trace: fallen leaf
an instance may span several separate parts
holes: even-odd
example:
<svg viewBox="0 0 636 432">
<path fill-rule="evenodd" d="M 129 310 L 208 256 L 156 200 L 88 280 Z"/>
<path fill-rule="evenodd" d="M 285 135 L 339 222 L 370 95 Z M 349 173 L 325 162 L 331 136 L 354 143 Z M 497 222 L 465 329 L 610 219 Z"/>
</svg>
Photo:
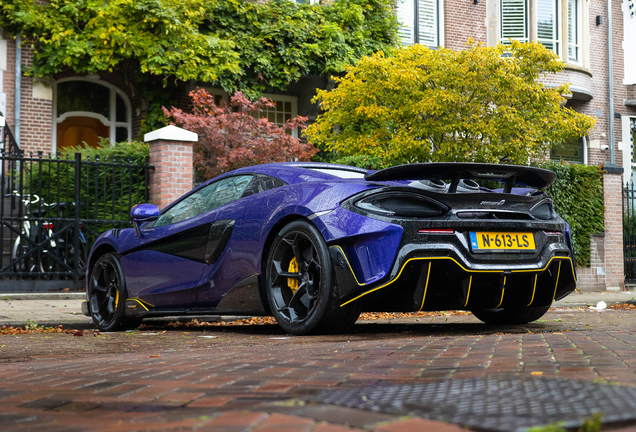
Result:
<svg viewBox="0 0 636 432">
<path fill-rule="evenodd" d="M 541 371 L 535 371 L 531 372 L 531 375 L 543 375 L 543 372 Z"/>
<path fill-rule="evenodd" d="M 149 358 L 158 358 L 162 356 L 159 355 L 150 355 Z"/>
</svg>

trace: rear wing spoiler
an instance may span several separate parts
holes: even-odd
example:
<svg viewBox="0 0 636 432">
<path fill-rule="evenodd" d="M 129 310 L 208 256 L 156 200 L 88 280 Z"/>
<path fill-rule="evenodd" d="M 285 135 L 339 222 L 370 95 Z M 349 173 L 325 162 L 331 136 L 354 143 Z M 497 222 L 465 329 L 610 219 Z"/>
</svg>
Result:
<svg viewBox="0 0 636 432">
<path fill-rule="evenodd" d="M 503 193 L 510 193 L 514 186 L 527 186 L 539 189 L 543 189 L 553 183 L 557 175 L 552 171 L 540 168 L 526 166 L 498 164 L 449 162 L 444 163 L 419 163 L 396 166 L 373 172 L 369 172 L 364 178 L 368 181 L 388 181 L 411 180 L 452 180 L 448 192 L 454 194 L 461 179 L 484 179 L 500 181 L 506 184 Z"/>
</svg>

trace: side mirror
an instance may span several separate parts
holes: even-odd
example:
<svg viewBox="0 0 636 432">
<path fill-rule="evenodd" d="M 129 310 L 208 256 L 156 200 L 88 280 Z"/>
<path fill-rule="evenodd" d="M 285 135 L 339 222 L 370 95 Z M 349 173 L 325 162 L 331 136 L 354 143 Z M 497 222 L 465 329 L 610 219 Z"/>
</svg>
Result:
<svg viewBox="0 0 636 432">
<path fill-rule="evenodd" d="M 148 221 L 152 220 L 157 219 L 159 215 L 159 211 L 158 207 L 152 204 L 147 203 L 138 205 L 132 208 L 130 214 L 135 230 L 136 236 L 141 236 L 141 232 L 138 224 Z"/>
</svg>

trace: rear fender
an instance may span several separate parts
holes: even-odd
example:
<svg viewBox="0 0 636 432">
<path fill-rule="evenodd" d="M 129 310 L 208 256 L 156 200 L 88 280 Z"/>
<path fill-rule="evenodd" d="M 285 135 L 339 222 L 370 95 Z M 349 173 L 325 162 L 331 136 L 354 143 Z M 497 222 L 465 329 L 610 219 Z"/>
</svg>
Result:
<svg viewBox="0 0 636 432">
<path fill-rule="evenodd" d="M 367 218 L 339 207 L 328 213 L 311 220 L 322 233 L 329 247 L 337 278 L 342 277 L 348 272 L 353 277 L 346 280 L 337 280 L 341 296 L 345 295 L 345 291 L 376 282 L 386 277 L 390 272 L 394 264 L 402 237 L 403 231 L 401 226 L 378 220 Z"/>
</svg>

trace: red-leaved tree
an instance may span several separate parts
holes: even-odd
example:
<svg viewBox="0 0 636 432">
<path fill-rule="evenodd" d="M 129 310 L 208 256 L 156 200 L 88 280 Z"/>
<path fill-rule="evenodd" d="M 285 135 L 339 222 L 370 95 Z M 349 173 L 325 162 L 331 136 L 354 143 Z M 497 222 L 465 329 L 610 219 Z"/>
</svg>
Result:
<svg viewBox="0 0 636 432">
<path fill-rule="evenodd" d="M 207 179 L 231 170 L 251 165 L 275 162 L 296 161 L 308 161 L 317 151 L 312 145 L 304 143 L 285 132 L 298 128 L 304 129 L 307 118 L 299 116 L 289 120 L 282 126 L 272 123 L 266 118 L 259 118 L 258 114 L 264 110 L 275 106 L 269 99 L 261 98 L 255 102 L 250 101 L 240 92 L 235 93 L 228 104 L 222 102 L 220 106 L 215 104 L 213 96 L 203 89 L 190 91 L 193 109 L 193 113 L 187 113 L 180 109 L 173 107 L 169 109 L 163 108 L 164 112 L 173 124 L 198 134 L 199 139 L 194 149 L 194 164 L 197 171 Z"/>
</svg>

